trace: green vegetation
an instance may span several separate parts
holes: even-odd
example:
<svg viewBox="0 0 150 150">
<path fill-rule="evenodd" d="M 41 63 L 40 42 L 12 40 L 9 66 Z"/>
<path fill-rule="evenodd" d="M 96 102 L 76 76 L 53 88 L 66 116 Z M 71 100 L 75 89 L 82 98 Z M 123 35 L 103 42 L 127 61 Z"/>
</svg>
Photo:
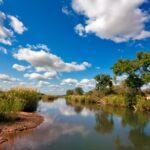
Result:
<svg viewBox="0 0 150 150">
<path fill-rule="evenodd" d="M 83 95 L 84 93 L 83 89 L 81 87 L 77 87 L 73 90 L 67 90 L 66 94 L 67 96 L 72 95 Z"/>
<path fill-rule="evenodd" d="M 99 91 L 104 92 L 102 93 L 107 94 L 111 93 L 113 84 L 112 82 L 112 78 L 108 75 L 104 74 L 99 74 L 101 75 L 97 75 L 95 76 L 96 84 L 96 90 Z"/>
<path fill-rule="evenodd" d="M 128 59 L 124 60 L 120 59 L 116 62 L 112 68 L 115 75 L 115 76 L 119 76 L 125 74 L 128 76 L 126 80 L 125 79 L 125 83 L 128 89 L 129 90 L 124 92 L 126 92 L 126 96 L 128 101 L 128 107 L 132 108 L 132 107 L 136 105 L 136 95 L 140 94 L 141 95 L 143 94 L 141 90 L 141 87 L 145 84 L 149 83 L 150 81 L 150 52 L 138 52 L 137 55 L 136 59 L 130 60 Z"/>
<path fill-rule="evenodd" d="M 44 101 L 53 102 L 54 100 L 59 98 L 61 96 L 49 95 L 45 94 L 41 94 L 40 98 Z"/>
<path fill-rule="evenodd" d="M 31 112 L 32 112 L 36 111 L 38 103 L 39 97 L 39 95 L 37 91 L 33 89 L 29 88 L 14 88 L 7 91 L 1 91 L 0 94 L 0 122 L 3 121 L 7 121 L 16 119 L 16 113 L 20 111 Z"/>
<path fill-rule="evenodd" d="M 66 97 L 70 104 L 73 100 L 75 102 L 73 103 L 88 104 L 86 103 L 91 104 L 97 103 L 100 105 L 111 105 L 117 107 L 127 107 L 131 108 L 135 110 L 148 111 L 150 111 L 150 100 L 147 100 L 146 97 L 147 94 L 150 94 L 150 89 L 147 89 L 143 91 L 142 92 L 141 87 L 145 84 L 150 83 L 150 53 L 148 52 L 138 52 L 136 58 L 132 60 L 127 59 L 125 60 L 120 59 L 113 65 L 112 69 L 114 73 L 114 79 L 115 81 L 117 76 L 125 75 L 128 77 L 118 85 L 113 85 L 113 80 L 109 75 L 105 74 L 100 74 L 95 76 L 96 86 L 93 90 L 86 93 L 82 92 L 81 93 L 76 91 L 77 90 L 68 90 L 66 93 Z M 81 89 L 80 87 L 80 91 L 84 91 Z"/>
</svg>

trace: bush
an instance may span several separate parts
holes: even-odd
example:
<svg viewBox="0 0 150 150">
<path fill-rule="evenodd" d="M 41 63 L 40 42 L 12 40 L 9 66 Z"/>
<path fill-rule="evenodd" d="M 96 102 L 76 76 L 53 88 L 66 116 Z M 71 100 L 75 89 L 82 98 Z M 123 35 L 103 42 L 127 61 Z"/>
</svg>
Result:
<svg viewBox="0 0 150 150">
<path fill-rule="evenodd" d="M 140 95 L 137 95 L 136 97 L 137 101 L 136 108 L 139 110 L 146 111 L 150 111 L 150 100 L 146 100 L 146 98 Z"/>
<path fill-rule="evenodd" d="M 112 106 L 117 106 L 126 107 L 127 106 L 125 97 L 122 95 L 111 95 L 103 97 L 103 99 L 102 99 L 105 104 L 114 105 Z"/>
<path fill-rule="evenodd" d="M 8 94 L 8 92 L 1 92 L 0 95 L 0 121 L 4 121 L 13 120 L 14 117 L 16 112 L 21 111 L 23 107 L 23 104 L 22 99 L 21 99 L 17 97 L 13 97 L 15 96 L 11 93 Z"/>
<path fill-rule="evenodd" d="M 22 110 L 26 112 L 32 112 L 36 111 L 38 105 L 39 95 L 39 94 L 35 89 L 29 88 L 17 87 L 19 88 L 14 88 L 8 91 L 8 95 L 10 94 L 14 96 L 14 98 L 16 98 L 21 99 L 21 100 L 23 103 L 23 108 Z"/>
</svg>

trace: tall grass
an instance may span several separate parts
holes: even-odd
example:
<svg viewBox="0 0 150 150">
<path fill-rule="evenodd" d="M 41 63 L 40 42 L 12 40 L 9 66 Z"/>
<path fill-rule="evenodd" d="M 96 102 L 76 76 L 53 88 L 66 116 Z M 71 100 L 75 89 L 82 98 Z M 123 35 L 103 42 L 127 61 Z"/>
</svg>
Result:
<svg viewBox="0 0 150 150">
<path fill-rule="evenodd" d="M 17 87 L 18 88 L 13 88 L 7 93 L 14 95 L 14 97 L 21 99 L 23 103 L 23 108 L 22 110 L 26 112 L 32 112 L 36 111 L 38 103 L 39 98 L 39 94 L 36 89 L 31 88 Z"/>
<path fill-rule="evenodd" d="M 111 95 L 103 97 L 103 99 L 102 99 L 104 104 L 105 104 L 108 105 L 106 104 L 115 106 L 120 107 L 127 107 L 127 104 L 125 96 L 121 95 Z"/>
<path fill-rule="evenodd" d="M 31 88 L 30 88 L 16 87 L 18 88 L 13 88 L 8 91 L 2 92 L 1 90 L 0 95 L 0 119 L 1 123 L 2 121 L 13 120 L 11 119 L 15 118 L 16 113 L 20 111 L 31 112 L 37 111 L 36 110 L 38 105 L 39 95 L 37 91 Z"/>
<path fill-rule="evenodd" d="M 0 95 L 0 121 L 4 121 L 13 120 L 16 113 L 17 112 L 22 110 L 23 106 L 23 104 L 22 99 L 21 99 L 17 97 L 13 97 L 15 96 L 11 93 L 8 94 L 8 92 L 1 92 Z"/>
</svg>

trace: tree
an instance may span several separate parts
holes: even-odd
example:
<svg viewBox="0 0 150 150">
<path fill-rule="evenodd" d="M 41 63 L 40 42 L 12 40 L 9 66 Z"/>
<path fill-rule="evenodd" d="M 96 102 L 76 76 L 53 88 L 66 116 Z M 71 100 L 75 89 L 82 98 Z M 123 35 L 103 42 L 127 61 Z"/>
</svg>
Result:
<svg viewBox="0 0 150 150">
<path fill-rule="evenodd" d="M 104 74 L 100 74 L 95 76 L 96 84 L 96 89 L 97 91 L 101 91 L 105 93 L 106 94 L 111 91 L 113 85 L 112 80 L 112 78 L 108 75 Z"/>
<path fill-rule="evenodd" d="M 67 90 L 66 93 L 67 97 L 69 95 L 73 95 L 74 93 L 74 91 L 72 90 Z"/>
<path fill-rule="evenodd" d="M 116 62 L 112 68 L 115 75 L 115 76 L 119 76 L 127 73 L 128 77 L 126 81 L 128 87 L 131 88 L 135 89 L 138 93 L 139 91 L 139 89 L 145 84 L 150 82 L 150 52 L 138 52 L 137 55 L 136 59 L 130 60 L 128 59 L 124 60 L 120 59 Z"/>
<path fill-rule="evenodd" d="M 84 92 L 82 88 L 81 87 L 77 87 L 76 89 L 75 87 L 75 93 L 78 95 L 83 95 Z"/>
<path fill-rule="evenodd" d="M 127 93 L 126 94 L 128 102 L 128 105 L 131 107 L 136 104 L 136 95 L 142 93 L 141 91 L 141 87 L 145 84 L 150 82 L 150 52 L 138 52 L 135 59 L 131 60 L 128 59 L 124 60 L 120 59 L 116 62 L 112 68 L 115 75 L 115 76 L 119 76 L 124 74 L 128 75 L 127 79 L 125 81 L 126 84 L 129 89 Z"/>
</svg>

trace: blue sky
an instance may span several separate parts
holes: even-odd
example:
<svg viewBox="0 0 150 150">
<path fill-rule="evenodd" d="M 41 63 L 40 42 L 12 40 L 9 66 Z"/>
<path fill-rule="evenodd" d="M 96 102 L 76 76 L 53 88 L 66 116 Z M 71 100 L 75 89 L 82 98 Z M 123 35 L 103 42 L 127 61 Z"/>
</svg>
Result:
<svg viewBox="0 0 150 150">
<path fill-rule="evenodd" d="M 137 51 L 149 51 L 150 41 L 150 23 L 149 19 L 150 15 L 149 11 L 150 2 L 143 0 L 137 0 L 133 2 L 130 1 L 118 0 L 114 2 L 111 0 L 95 0 L 93 3 L 92 0 L 59 0 L 55 1 L 49 0 L 28 0 L 0 0 L 0 56 L 1 60 L 0 67 L 0 84 L 1 88 L 8 88 L 19 85 L 32 86 L 39 89 L 44 92 L 58 94 L 62 94 L 69 88 L 73 88 L 77 86 L 81 86 L 86 90 L 90 89 L 94 87 L 94 82 L 92 79 L 97 73 L 107 73 L 113 76 L 113 74 L 110 68 L 119 58 L 127 58 L 131 59 L 135 57 Z"/>
</svg>

